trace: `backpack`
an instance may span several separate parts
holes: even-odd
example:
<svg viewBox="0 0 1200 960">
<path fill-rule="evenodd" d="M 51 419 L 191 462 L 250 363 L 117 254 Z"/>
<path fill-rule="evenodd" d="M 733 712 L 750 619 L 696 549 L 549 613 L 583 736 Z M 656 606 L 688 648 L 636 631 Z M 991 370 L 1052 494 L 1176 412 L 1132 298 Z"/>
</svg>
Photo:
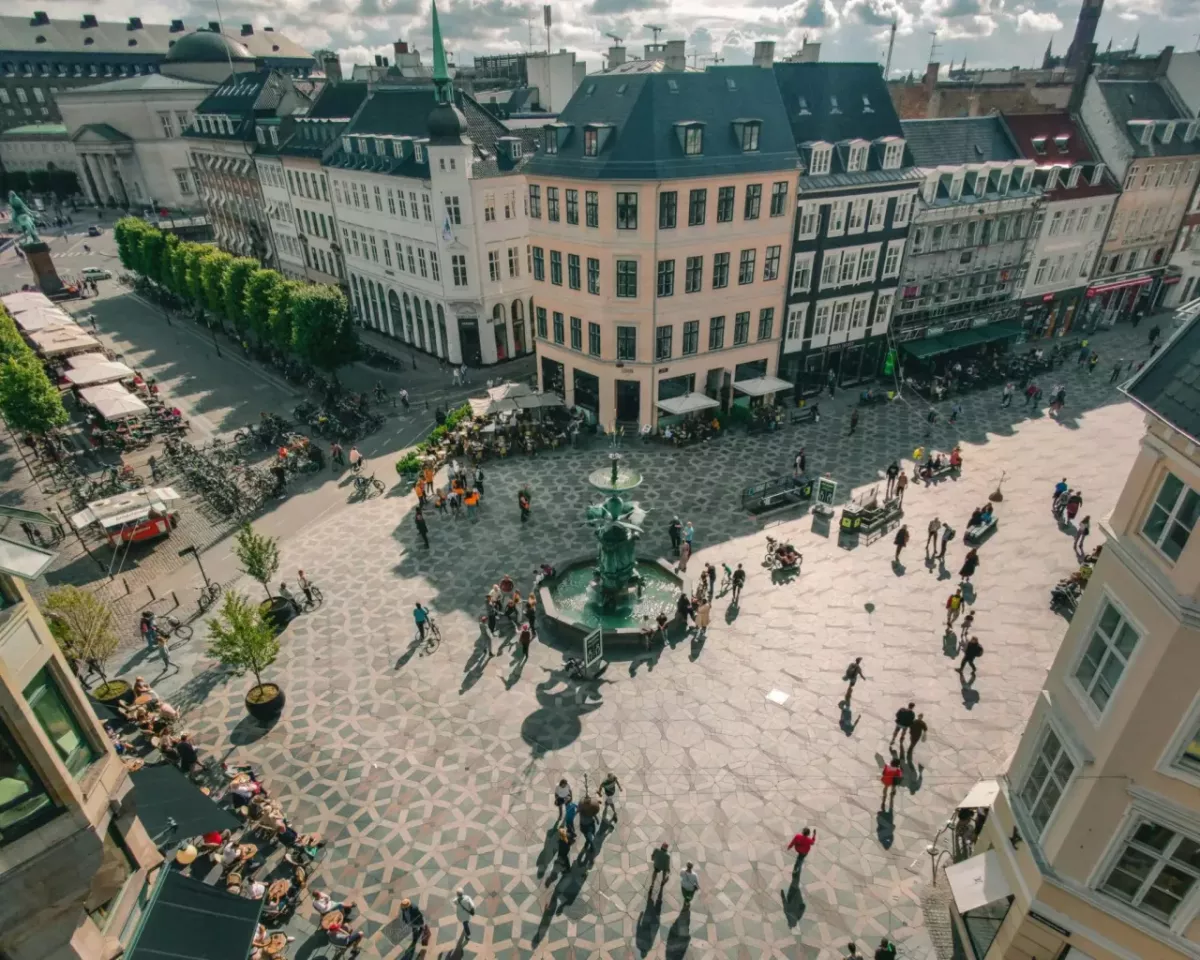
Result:
<svg viewBox="0 0 1200 960">
<path fill-rule="evenodd" d="M 948 543 L 953 540 L 956 534 L 955 530 L 947 524 L 943 529 L 943 541 Z"/>
<path fill-rule="evenodd" d="M 975 657 L 978 658 L 983 656 L 984 650 L 981 644 L 976 644 L 977 650 Z"/>
</svg>

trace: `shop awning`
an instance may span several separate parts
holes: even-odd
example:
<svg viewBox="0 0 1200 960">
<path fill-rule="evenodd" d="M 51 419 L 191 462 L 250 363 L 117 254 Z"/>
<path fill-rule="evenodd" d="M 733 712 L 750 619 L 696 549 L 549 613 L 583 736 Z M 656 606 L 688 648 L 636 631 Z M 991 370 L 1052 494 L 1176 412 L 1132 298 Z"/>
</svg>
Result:
<svg viewBox="0 0 1200 960">
<path fill-rule="evenodd" d="M 693 392 L 679 396 L 658 401 L 657 405 L 660 410 L 672 415 L 682 415 L 719 407 L 719 402 L 701 393 Z"/>
<path fill-rule="evenodd" d="M 82 387 L 111 383 L 127 379 L 132 379 L 135 375 L 134 371 L 124 364 L 113 361 L 102 361 L 87 364 L 67 371 L 64 376 L 65 380 L 72 385 Z"/>
<path fill-rule="evenodd" d="M 101 350 L 101 344 L 73 323 L 55 327 L 48 327 L 29 333 L 28 337 L 37 353 L 46 358 L 69 354 Z"/>
<path fill-rule="evenodd" d="M 518 396 L 515 401 L 519 409 L 525 410 L 543 408 L 558 407 L 563 406 L 562 398 L 553 393 L 549 394 L 538 393 L 536 394 Z"/>
<path fill-rule="evenodd" d="M 32 308 L 42 306 L 53 306 L 53 302 L 44 294 L 38 291 L 19 291 L 0 297 L 0 301 L 11 315 L 15 316 Z"/>
<path fill-rule="evenodd" d="M 67 369 L 81 369 L 81 368 L 104 362 L 109 362 L 108 356 L 100 351 L 78 354 L 66 358 Z"/>
<path fill-rule="evenodd" d="M 489 397 L 487 398 L 470 398 L 468 402 L 471 408 L 473 417 L 493 416 L 501 413 L 512 412 L 518 409 L 516 400 L 505 398 L 496 399 Z"/>
<path fill-rule="evenodd" d="M 129 960 L 242 960 L 249 955 L 264 901 L 241 897 L 164 867 L 154 893 L 126 955 Z"/>
<path fill-rule="evenodd" d="M 53 561 L 55 554 L 50 551 L 0 536 L 0 571 L 27 581 L 35 580 Z"/>
<path fill-rule="evenodd" d="M 981 344 L 1020 336 L 1023 331 L 1019 324 L 994 323 L 988 325 L 944 333 L 937 336 L 916 340 L 905 341 L 900 345 L 906 353 L 918 359 L 922 359 Z"/>
<path fill-rule="evenodd" d="M 1113 291 L 1118 290 L 1142 286 L 1152 283 L 1155 278 L 1151 276 L 1144 276 L 1093 286 L 1087 290 L 1087 296 L 1092 297 Z"/>
<path fill-rule="evenodd" d="M 507 382 L 488 388 L 488 395 L 490 399 L 495 400 L 515 399 L 521 397 L 532 395 L 536 392 L 527 384 L 515 382 Z"/>
<path fill-rule="evenodd" d="M 741 381 L 735 381 L 732 386 L 734 390 L 749 396 L 762 396 L 781 391 L 792 389 L 794 385 L 790 382 L 776 377 L 764 376 Z"/>
<path fill-rule="evenodd" d="M 984 853 L 946 868 L 946 874 L 955 903 L 961 914 L 1012 895 L 1011 887 L 1003 871 L 999 853 L 993 849 Z"/>
<path fill-rule="evenodd" d="M 957 806 L 961 808 L 990 808 L 998 795 L 1000 787 L 997 780 L 983 780 L 973 786 L 969 792 Z"/>
<path fill-rule="evenodd" d="M 119 384 L 111 383 L 80 389 L 79 395 L 83 401 L 94 408 L 107 420 L 116 420 L 143 415 L 148 411 L 146 404 Z"/>
<path fill-rule="evenodd" d="M 148 517 L 151 511 L 164 515 L 168 512 L 170 505 L 179 499 L 178 493 L 171 487 L 158 488 L 142 488 L 92 502 L 71 517 L 71 524 L 79 531 L 95 522 L 108 529 L 119 528 L 127 524 L 140 522 Z"/>
<path fill-rule="evenodd" d="M 52 304 L 36 304 L 14 316 L 15 323 L 22 332 L 29 333 L 50 328 L 61 327 L 78 327 L 72 317 L 58 307 Z"/>
<path fill-rule="evenodd" d="M 210 796 L 206 795 L 174 765 L 164 763 L 146 766 L 129 774 L 135 789 L 137 815 L 156 846 L 170 845 L 211 831 L 238 830 L 242 825 L 231 813 L 217 804 Z"/>
</svg>

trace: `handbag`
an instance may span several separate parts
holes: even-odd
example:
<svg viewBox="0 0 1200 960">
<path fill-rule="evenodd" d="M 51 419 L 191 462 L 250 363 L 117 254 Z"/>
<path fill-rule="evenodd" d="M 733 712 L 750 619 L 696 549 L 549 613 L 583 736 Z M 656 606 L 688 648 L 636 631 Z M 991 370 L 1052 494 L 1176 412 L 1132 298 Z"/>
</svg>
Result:
<svg viewBox="0 0 1200 960">
<path fill-rule="evenodd" d="M 426 924 L 424 927 L 420 939 L 421 946 L 426 946 L 430 943 L 431 937 L 431 930 L 430 926 Z"/>
</svg>

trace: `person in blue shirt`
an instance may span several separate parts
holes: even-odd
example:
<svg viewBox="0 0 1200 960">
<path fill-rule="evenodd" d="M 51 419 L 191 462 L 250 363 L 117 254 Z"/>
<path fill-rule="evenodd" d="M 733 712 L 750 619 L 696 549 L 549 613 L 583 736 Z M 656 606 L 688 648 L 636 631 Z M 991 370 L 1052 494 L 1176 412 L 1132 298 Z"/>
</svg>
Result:
<svg viewBox="0 0 1200 960">
<path fill-rule="evenodd" d="M 427 609 L 423 607 L 419 602 L 414 605 L 413 617 L 418 630 L 420 639 L 424 641 L 429 615 Z"/>
<path fill-rule="evenodd" d="M 1054 492 L 1052 498 L 1052 502 L 1056 501 L 1060 496 L 1068 491 L 1069 487 L 1064 477 L 1054 488 Z"/>
</svg>

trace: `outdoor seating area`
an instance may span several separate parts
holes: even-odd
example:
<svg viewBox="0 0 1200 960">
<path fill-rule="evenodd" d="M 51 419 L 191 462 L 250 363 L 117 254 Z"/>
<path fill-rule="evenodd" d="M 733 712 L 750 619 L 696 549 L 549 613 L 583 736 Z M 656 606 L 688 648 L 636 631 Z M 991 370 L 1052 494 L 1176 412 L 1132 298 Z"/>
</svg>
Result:
<svg viewBox="0 0 1200 960">
<path fill-rule="evenodd" d="M 551 450 L 574 443 L 584 426 L 583 414 L 566 410 L 561 397 L 553 393 L 541 393 L 526 384 L 509 382 L 489 387 L 485 398 L 470 398 L 471 417 L 460 422 L 427 451 L 439 465 L 456 456 L 466 456 L 478 460 L 507 457 L 520 454 L 531 456 L 542 450 Z"/>
</svg>

